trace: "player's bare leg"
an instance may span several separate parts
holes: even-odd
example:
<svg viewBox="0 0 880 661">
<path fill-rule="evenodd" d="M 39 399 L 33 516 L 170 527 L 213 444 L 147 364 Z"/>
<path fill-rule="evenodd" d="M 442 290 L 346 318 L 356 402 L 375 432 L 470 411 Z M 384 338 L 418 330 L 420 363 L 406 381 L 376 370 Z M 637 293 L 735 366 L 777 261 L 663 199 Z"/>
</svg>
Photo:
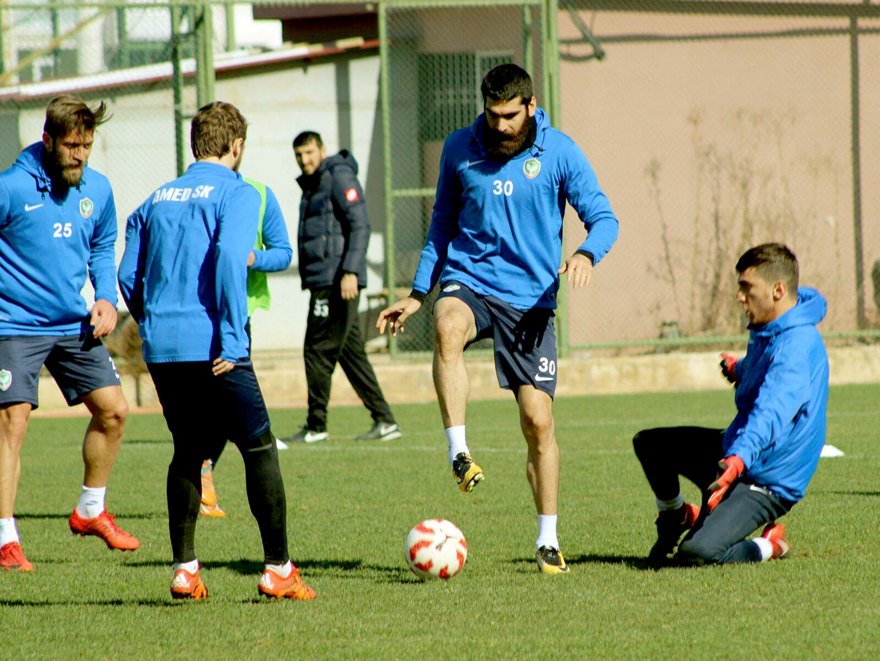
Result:
<svg viewBox="0 0 880 661">
<path fill-rule="evenodd" d="M 21 547 L 16 523 L 13 514 L 21 468 L 20 455 L 32 407 L 31 403 L 18 403 L 0 408 L 0 570 L 30 572 L 35 568 L 26 558 Z"/>
<path fill-rule="evenodd" d="M 523 385 L 518 389 L 517 398 L 519 406 L 521 428 L 528 446 L 527 463 L 527 474 L 538 514 L 557 515 L 559 476 L 560 471 L 558 446 L 556 442 L 554 421 L 552 413 L 552 400 L 548 394 L 529 385 Z"/>
<path fill-rule="evenodd" d="M 527 478 L 532 489 L 539 522 L 539 533 L 536 545 L 538 566 L 543 573 L 555 574 L 567 572 L 568 568 L 562 555 L 556 535 L 556 520 L 558 508 L 558 495 L 560 468 L 560 457 L 555 435 L 555 424 L 552 412 L 552 397 L 530 385 L 523 385 L 517 391 L 521 428 L 527 444 Z"/>
<path fill-rule="evenodd" d="M 83 441 L 82 453 L 84 465 L 83 492 L 69 520 L 69 527 L 75 535 L 93 535 L 103 539 L 109 548 L 130 551 L 136 550 L 140 545 L 140 541 L 117 526 L 112 515 L 107 512 L 104 502 L 105 489 L 121 445 L 123 429 L 128 413 L 128 406 L 120 386 L 110 386 L 94 390 L 83 397 L 83 401 L 92 416 Z"/>
<path fill-rule="evenodd" d="M 20 453 L 24 440 L 32 407 L 31 403 L 19 403 L 0 408 L 0 518 L 13 518 L 13 513 L 20 473 Z"/>
<path fill-rule="evenodd" d="M 436 302 L 434 310 L 434 339 L 433 378 L 444 428 L 465 425 L 467 403 L 469 395 L 469 382 L 464 357 L 466 343 L 475 337 L 476 327 L 473 313 L 466 304 L 456 298 L 443 298 Z"/>
<path fill-rule="evenodd" d="M 101 487 L 106 486 L 120 448 L 124 426 L 128 413 L 128 406 L 120 386 L 110 386 L 95 390 L 83 397 L 83 401 L 92 415 L 83 443 L 82 453 L 84 464 L 84 475 L 83 484 L 88 487 Z"/>
<path fill-rule="evenodd" d="M 482 468 L 471 459 L 465 437 L 466 412 L 469 393 L 469 381 L 464 358 L 464 350 L 468 341 L 476 336 L 476 324 L 473 313 L 466 304 L 456 298 L 442 298 L 436 302 L 434 310 L 434 342 L 433 377 L 442 419 L 450 449 L 449 455 L 454 477 L 462 491 L 470 492 L 477 483 L 483 479 Z"/>
</svg>

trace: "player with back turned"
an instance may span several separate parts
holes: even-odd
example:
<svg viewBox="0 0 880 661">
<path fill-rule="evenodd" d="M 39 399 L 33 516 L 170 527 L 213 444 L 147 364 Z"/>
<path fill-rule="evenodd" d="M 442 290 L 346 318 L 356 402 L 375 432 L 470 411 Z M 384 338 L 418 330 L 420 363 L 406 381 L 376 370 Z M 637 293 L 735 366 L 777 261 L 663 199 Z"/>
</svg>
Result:
<svg viewBox="0 0 880 661">
<path fill-rule="evenodd" d="M 557 509 L 560 462 L 552 410 L 557 378 L 554 314 L 560 274 L 565 274 L 573 288 L 588 285 L 594 268 L 616 242 L 619 224 L 583 152 L 568 136 L 551 127 L 548 115 L 537 105 L 530 75 L 512 63 L 489 70 L 481 85 L 485 109 L 471 127 L 461 129 L 448 136 L 443 149 L 432 220 L 413 283 L 412 293 L 379 313 L 378 330 L 402 331 L 406 319 L 420 308 L 425 297 L 439 281 L 440 291 L 434 310 L 434 378 L 454 476 L 462 491 L 469 492 L 483 479 L 483 470 L 471 457 L 464 429 L 469 387 L 463 352 L 473 341 L 494 338 L 496 371 L 501 387 L 512 390 L 518 403 L 521 429 L 527 443 L 527 473 L 538 515 L 537 564 L 542 573 L 559 574 L 568 570 L 557 539 Z M 566 201 L 575 209 L 588 232 L 586 239 L 569 258 L 562 259 L 563 218 Z"/>
<path fill-rule="evenodd" d="M 145 358 L 173 439 L 174 450 L 167 477 L 169 528 L 174 563 L 171 595 L 178 599 L 205 599 L 208 593 L 200 574 L 194 543 L 201 498 L 201 468 L 205 457 L 213 456 L 228 439 L 235 443 L 243 456 L 248 502 L 260 530 L 265 565 L 257 587 L 262 595 L 275 598 L 312 599 L 316 593 L 302 581 L 289 556 L 286 522 L 286 497 L 268 414 L 248 353 L 247 264 L 256 240 L 261 202 L 259 193 L 238 174 L 244 150 L 248 123 L 233 105 L 217 101 L 201 108 L 191 122 L 191 146 L 196 162 L 179 178 L 157 189 L 128 219 L 125 251 L 119 269 L 119 285 L 131 312 L 138 322 Z"/>
</svg>

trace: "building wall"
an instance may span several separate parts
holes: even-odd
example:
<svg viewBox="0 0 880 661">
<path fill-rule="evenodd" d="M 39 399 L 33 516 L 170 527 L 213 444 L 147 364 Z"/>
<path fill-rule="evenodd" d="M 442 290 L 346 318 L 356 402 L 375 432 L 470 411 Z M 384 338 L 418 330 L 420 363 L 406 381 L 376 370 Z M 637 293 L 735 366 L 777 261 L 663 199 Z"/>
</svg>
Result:
<svg viewBox="0 0 880 661">
<path fill-rule="evenodd" d="M 378 93 L 379 59 L 375 53 L 330 58 L 221 75 L 216 82 L 216 97 L 236 105 L 250 122 L 242 173 L 269 185 L 280 201 L 294 249 L 294 261 L 286 272 L 270 274 L 271 310 L 257 310 L 252 321 L 255 349 L 298 350 L 302 348 L 308 297 L 302 290 L 296 268 L 296 241 L 300 190 L 294 179 L 300 174 L 293 157 L 291 142 L 295 134 L 305 129 L 320 131 L 330 154 L 347 147 L 359 162 L 361 182 L 365 189 L 373 232 L 368 253 L 369 272 L 368 287 L 360 302 L 366 309 L 367 295 L 382 289 L 383 188 Z M 119 219 L 117 261 L 122 257 L 126 217 L 159 186 L 176 176 L 172 93 L 164 84 L 143 91 L 121 88 L 94 98 L 108 101 L 114 117 L 99 129 L 89 165 L 108 176 L 113 184 Z M 45 115 L 44 101 L 20 112 L 17 125 L 19 145 L 24 146 L 39 139 Z M 196 107 L 191 90 L 187 90 L 187 104 Z M 87 283 L 85 294 L 91 299 L 91 287 Z M 185 137 L 189 165 L 188 128 Z M 16 157 L 14 149 L 8 159 Z"/>
</svg>

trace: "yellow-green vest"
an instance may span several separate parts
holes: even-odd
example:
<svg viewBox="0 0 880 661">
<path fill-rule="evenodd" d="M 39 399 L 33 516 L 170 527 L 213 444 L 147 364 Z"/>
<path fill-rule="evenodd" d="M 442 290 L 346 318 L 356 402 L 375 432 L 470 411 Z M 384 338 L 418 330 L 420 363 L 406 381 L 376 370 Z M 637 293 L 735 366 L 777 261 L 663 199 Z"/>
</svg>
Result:
<svg viewBox="0 0 880 661">
<path fill-rule="evenodd" d="M 257 308 L 268 309 L 270 304 L 270 296 L 267 273 L 250 268 L 248 272 L 247 289 L 248 314 L 250 317 Z M 264 249 L 262 238 L 263 224 L 266 208 L 266 185 L 243 176 L 244 181 L 251 185 L 259 192 L 261 201 L 257 234 L 254 250 L 260 250 Z"/>
</svg>

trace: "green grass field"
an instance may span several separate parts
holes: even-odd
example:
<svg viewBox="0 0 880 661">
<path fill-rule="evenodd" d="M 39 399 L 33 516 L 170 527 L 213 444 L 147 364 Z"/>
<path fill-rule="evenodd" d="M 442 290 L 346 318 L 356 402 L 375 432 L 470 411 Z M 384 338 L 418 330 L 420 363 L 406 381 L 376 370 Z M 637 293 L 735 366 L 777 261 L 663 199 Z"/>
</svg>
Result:
<svg viewBox="0 0 880 661">
<path fill-rule="evenodd" d="M 165 503 L 165 470 L 171 455 L 170 437 L 160 416 L 132 416 L 109 490 L 109 503 L 122 526 L 142 539 L 142 548 L 130 555 L 110 551 L 97 538 L 72 538 L 66 526 L 81 483 L 80 441 L 85 419 L 33 419 L 23 454 L 17 513 L 24 549 L 37 570 L 32 574 L 0 573 L 0 659 L 212 658 L 373 658 L 392 659 L 547 658 L 697 658 L 880 659 L 880 488 L 876 479 L 880 469 L 880 385 L 832 388 L 828 441 L 846 452 L 843 458 L 823 459 L 805 500 L 786 517 L 794 557 L 760 566 L 648 569 L 642 560 L 653 540 L 654 501 L 631 449 L 631 436 L 643 427 L 686 423 L 722 426 L 733 416 L 731 393 L 640 395 L 558 399 L 555 408 L 563 465 L 559 537 L 572 571 L 562 578 L 539 575 L 534 562 L 535 514 L 525 477 L 525 454 L 513 401 L 473 402 L 469 410 L 470 449 L 486 471 L 486 479 L 472 495 L 459 494 L 448 468 L 436 404 L 395 407 L 406 436 L 388 444 L 361 444 L 351 439 L 371 422 L 362 408 L 332 409 L 330 443 L 293 448 L 280 454 L 287 490 L 291 552 L 307 581 L 319 591 L 316 601 L 269 603 L 256 596 L 262 554 L 256 526 L 247 508 L 241 459 L 231 445 L 217 468 L 216 480 L 226 519 L 201 520 L 196 543 L 210 597 L 203 603 L 172 603 L 168 591 L 171 574 Z M 466 534 L 471 552 L 463 574 L 448 582 L 421 583 L 406 569 L 401 546 L 411 525 L 434 515 L 452 519 Z M 302 424 L 303 411 L 276 410 L 272 419 L 277 434 L 290 433 Z"/>
</svg>

